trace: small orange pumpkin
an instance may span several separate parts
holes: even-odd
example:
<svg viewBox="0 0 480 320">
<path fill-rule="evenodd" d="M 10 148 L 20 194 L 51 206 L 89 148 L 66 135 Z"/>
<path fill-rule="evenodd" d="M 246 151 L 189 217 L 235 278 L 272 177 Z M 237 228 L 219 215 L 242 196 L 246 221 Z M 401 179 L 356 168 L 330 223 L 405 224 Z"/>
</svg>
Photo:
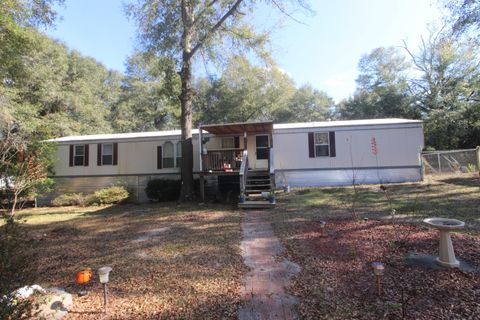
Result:
<svg viewBox="0 0 480 320">
<path fill-rule="evenodd" d="M 86 284 L 91 280 L 93 274 L 91 269 L 87 269 L 77 272 L 76 277 L 76 283 L 81 285 Z"/>
</svg>

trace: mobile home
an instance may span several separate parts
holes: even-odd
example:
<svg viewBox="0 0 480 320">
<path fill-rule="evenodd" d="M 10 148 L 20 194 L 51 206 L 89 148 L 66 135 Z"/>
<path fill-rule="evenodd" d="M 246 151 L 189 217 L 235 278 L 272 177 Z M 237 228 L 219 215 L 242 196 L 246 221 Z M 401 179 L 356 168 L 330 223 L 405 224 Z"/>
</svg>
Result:
<svg viewBox="0 0 480 320">
<path fill-rule="evenodd" d="M 212 184 L 218 186 L 218 180 L 225 176 L 238 182 L 239 188 L 247 194 L 287 186 L 295 187 L 403 182 L 421 180 L 422 174 L 420 153 L 423 148 L 423 124 L 420 120 L 397 119 L 375 119 L 369 120 L 335 121 L 281 124 L 275 124 L 270 121 L 204 125 L 193 131 L 194 175 L 202 180 L 201 186 Z M 144 191 L 147 182 L 154 178 L 179 179 L 182 158 L 180 130 L 152 132 L 71 136 L 50 140 L 57 143 L 57 160 L 54 171 L 55 191 L 40 199 L 44 204 L 60 193 L 82 192 L 89 193 L 100 188 L 119 183 L 127 184 L 139 202 L 148 201 Z"/>
</svg>

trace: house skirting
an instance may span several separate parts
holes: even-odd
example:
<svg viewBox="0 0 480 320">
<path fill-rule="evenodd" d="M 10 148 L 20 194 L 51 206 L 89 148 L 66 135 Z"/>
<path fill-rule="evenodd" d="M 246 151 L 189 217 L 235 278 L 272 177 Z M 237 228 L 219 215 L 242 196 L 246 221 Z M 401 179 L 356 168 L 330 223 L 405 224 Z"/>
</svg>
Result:
<svg viewBox="0 0 480 320">
<path fill-rule="evenodd" d="M 90 194 L 100 189 L 118 185 L 126 186 L 130 193 L 133 200 L 139 203 L 145 203 L 150 201 L 147 197 L 145 191 L 148 181 L 155 179 L 180 179 L 180 173 L 172 173 L 170 174 L 152 174 L 130 175 L 118 175 L 84 176 L 70 176 L 52 177 L 54 184 L 52 192 L 46 193 L 38 197 L 37 202 L 39 206 L 50 205 L 52 200 L 61 194 L 72 193 L 77 193 Z"/>
<path fill-rule="evenodd" d="M 413 182 L 422 180 L 422 170 L 421 166 L 393 166 L 386 167 L 334 168 L 287 169 L 275 170 L 275 174 L 276 186 L 279 187 L 288 185 L 292 187 L 336 186 L 344 186 L 356 184 L 371 184 L 392 183 Z"/>
</svg>

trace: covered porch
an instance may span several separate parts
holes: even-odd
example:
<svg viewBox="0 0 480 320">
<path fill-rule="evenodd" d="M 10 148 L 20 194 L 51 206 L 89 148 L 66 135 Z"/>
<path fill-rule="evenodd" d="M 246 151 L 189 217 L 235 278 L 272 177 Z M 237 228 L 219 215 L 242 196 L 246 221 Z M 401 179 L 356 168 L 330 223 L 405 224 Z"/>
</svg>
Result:
<svg viewBox="0 0 480 320">
<path fill-rule="evenodd" d="M 200 155 L 199 164 L 200 172 L 209 173 L 234 172 L 239 172 L 242 162 L 243 155 L 246 154 L 248 159 L 248 169 L 264 170 L 268 170 L 269 166 L 270 151 L 273 146 L 273 122 L 268 121 L 266 122 L 252 122 L 223 124 L 203 125 L 199 127 L 199 144 Z"/>
<path fill-rule="evenodd" d="M 264 122 L 253 122 L 203 125 L 199 127 L 199 174 L 201 181 L 201 186 L 203 186 L 205 177 L 216 176 L 219 181 L 222 176 L 237 176 L 241 194 L 245 195 L 249 200 L 254 193 L 258 195 L 263 191 L 271 191 L 274 187 L 273 144 L 273 121 L 266 121 Z M 204 190 L 200 190 L 204 199 Z"/>
</svg>

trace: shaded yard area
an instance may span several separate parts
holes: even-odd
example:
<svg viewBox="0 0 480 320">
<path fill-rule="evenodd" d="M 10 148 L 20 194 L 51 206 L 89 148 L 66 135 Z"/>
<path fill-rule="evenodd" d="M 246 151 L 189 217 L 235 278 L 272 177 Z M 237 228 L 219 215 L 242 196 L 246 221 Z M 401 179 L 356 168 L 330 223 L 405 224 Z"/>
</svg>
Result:
<svg viewBox="0 0 480 320">
<path fill-rule="evenodd" d="M 210 205 L 204 207 L 196 205 L 154 204 L 138 206 L 127 205 L 97 208 L 42 208 L 22 211 L 20 216 L 25 219 L 31 236 L 40 240 L 38 268 L 39 284 L 43 286 L 56 286 L 65 288 L 68 292 L 77 293 L 79 288 L 74 284 L 76 271 L 89 267 L 95 270 L 107 264 L 113 268 L 110 286 L 110 313 L 106 317 L 101 313 L 103 309 L 102 291 L 97 275 L 89 286 L 90 293 L 84 297 L 74 296 L 74 308 L 65 319 L 96 319 L 101 318 L 124 319 L 224 319 L 235 318 L 240 299 L 238 294 L 242 275 L 246 272 L 239 250 L 241 234 L 239 213 L 223 206 Z"/>
<path fill-rule="evenodd" d="M 277 209 L 268 213 L 275 231 L 286 247 L 286 257 L 299 264 L 302 269 L 288 290 L 300 298 L 299 315 L 304 319 L 436 319 L 480 319 L 480 274 L 455 270 L 434 271 L 405 265 L 404 259 L 406 254 L 413 251 L 438 255 L 438 233 L 420 224 L 421 219 L 434 216 L 454 218 L 465 221 L 467 225 L 465 232 L 453 234 L 453 240 L 457 257 L 480 268 L 480 185 L 478 175 L 468 174 L 459 176 L 427 177 L 424 183 L 386 185 L 386 193 L 378 186 L 358 186 L 356 196 L 353 188 L 321 188 L 301 189 L 279 196 Z M 375 279 L 370 265 L 375 261 L 385 262 L 382 297 L 376 297 Z M 321 228 L 321 220 L 326 221 L 326 228 Z M 355 199 L 355 216 L 353 213 L 353 199 Z M 392 209 L 396 210 L 393 220 L 391 215 Z"/>
</svg>

